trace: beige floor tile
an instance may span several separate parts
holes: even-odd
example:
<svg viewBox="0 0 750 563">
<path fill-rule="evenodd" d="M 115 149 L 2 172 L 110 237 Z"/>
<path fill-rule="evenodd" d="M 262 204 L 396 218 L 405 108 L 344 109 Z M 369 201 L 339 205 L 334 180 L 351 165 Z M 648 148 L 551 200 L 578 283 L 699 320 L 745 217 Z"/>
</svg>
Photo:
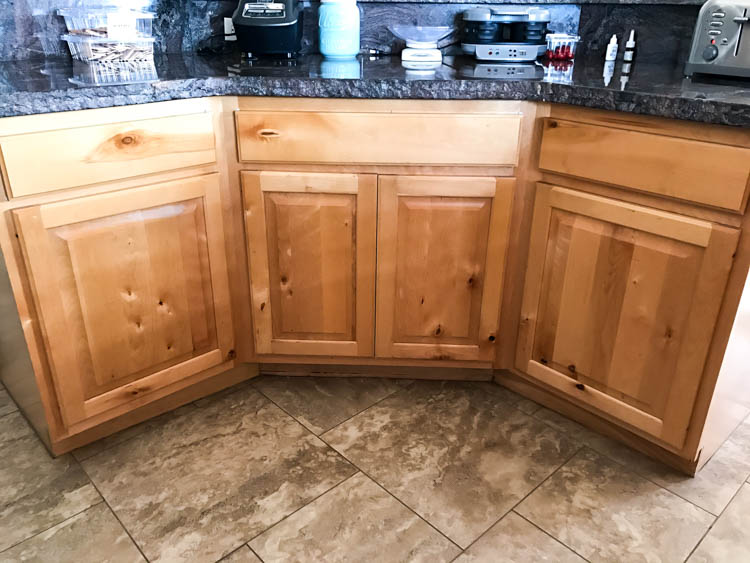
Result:
<svg viewBox="0 0 750 563">
<path fill-rule="evenodd" d="M 622 444 L 586 428 L 548 409 L 540 409 L 534 416 L 567 433 L 573 438 L 606 456 L 618 462 L 680 496 L 715 515 L 720 514 L 750 473 L 750 424 L 746 423 L 740 426 L 713 457 L 695 477 L 685 475 Z"/>
<path fill-rule="evenodd" d="M 101 497 L 75 460 L 69 455 L 53 459 L 20 413 L 16 412 L 7 415 L 0 419 L 0 551 L 5 549 L 51 527 L 101 501 Z"/>
<path fill-rule="evenodd" d="M 314 433 L 319 435 L 403 387 L 399 380 L 374 378 L 302 377 L 262 376 L 253 381 L 253 385 L 265 395 Z"/>
<path fill-rule="evenodd" d="M 251 381 L 244 381 L 228 388 L 158 416 L 106 437 L 71 452 L 77 460 L 81 461 L 99 453 L 104 450 L 135 437 L 152 428 L 157 428 L 165 423 L 169 419 L 191 413 L 195 408 L 209 405 L 214 401 L 247 387 Z"/>
<path fill-rule="evenodd" d="M 529 415 L 532 415 L 544 407 L 541 405 L 529 399 L 523 398 L 516 404 L 516 408 Z"/>
<path fill-rule="evenodd" d="M 135 438 L 108 449 L 84 461 L 84 468 L 150 561 L 169 561 L 214 562 L 300 507 L 353 474 L 357 470 L 250 386 L 237 392 L 224 396 L 189 414 L 168 420 L 159 428 L 150 429 Z"/>
<path fill-rule="evenodd" d="M 261 559 L 256 556 L 247 545 L 244 545 L 222 559 L 220 563 L 262 563 Z"/>
<path fill-rule="evenodd" d="M 610 561 L 614 562 L 649 561 L 677 562 L 685 559 L 714 520 L 712 515 L 667 491 L 611 460 L 589 449 L 584 449 L 520 504 L 516 511 L 590 561 Z"/>
<path fill-rule="evenodd" d="M 193 404 L 189 404 L 172 411 L 167 412 L 161 415 L 145 421 L 96 441 L 73 451 L 72 454 L 78 461 L 82 461 L 91 457 L 107 449 L 131 439 L 151 429 L 158 428 L 167 421 L 178 416 L 192 412 L 196 408 Z"/>
<path fill-rule="evenodd" d="M 689 563 L 747 563 L 750 559 L 750 484 L 744 484 L 736 496 L 731 502 L 690 558 Z"/>
<path fill-rule="evenodd" d="M 585 563 L 583 559 L 566 547 L 514 512 L 510 512 L 456 560 L 456 563 L 540 563 L 544 562 L 555 563 Z"/>
<path fill-rule="evenodd" d="M 16 405 L 4 387 L 0 384 L 0 417 L 9 414 L 18 410 Z"/>
<path fill-rule="evenodd" d="M 459 548 L 437 532 L 363 474 L 359 473 L 346 481 L 250 542 L 250 546 L 267 563 L 294 561 L 359 562 L 423 562 L 435 563 L 450 561 L 460 552 Z"/>
<path fill-rule="evenodd" d="M 136 563 L 145 561 L 135 545 L 107 506 L 102 502 L 86 510 L 0 554 L 0 562 L 16 562 L 21 561 L 43 563 L 55 562 L 86 563 Z"/>
<path fill-rule="evenodd" d="M 486 530 L 573 454 L 577 447 L 561 433 L 526 415 L 506 402 L 501 387 L 491 384 L 436 382 L 415 382 L 412 386 L 395 394 L 323 435 L 324 439 L 364 471 L 460 546 L 465 547 Z"/>
</svg>

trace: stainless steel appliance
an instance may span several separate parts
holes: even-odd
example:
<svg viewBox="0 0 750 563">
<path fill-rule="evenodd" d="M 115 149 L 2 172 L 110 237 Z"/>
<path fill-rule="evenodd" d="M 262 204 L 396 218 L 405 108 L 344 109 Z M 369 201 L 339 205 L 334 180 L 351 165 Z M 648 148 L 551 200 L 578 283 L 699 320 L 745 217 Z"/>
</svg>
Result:
<svg viewBox="0 0 750 563">
<path fill-rule="evenodd" d="M 240 2 L 232 17 L 240 49 L 244 52 L 253 55 L 267 55 L 284 56 L 292 59 L 301 49 L 303 11 L 300 0 L 277 0 L 273 1 L 251 0 Z"/>
<path fill-rule="evenodd" d="M 685 68 L 686 75 L 691 76 L 697 73 L 744 77 L 750 77 L 750 0 L 708 0 L 701 8 L 693 37 L 690 55 Z"/>
<path fill-rule="evenodd" d="M 550 13 L 548 9 L 536 7 L 523 8 L 509 7 L 492 7 L 490 8 L 473 8 L 463 12 L 463 27 L 461 41 L 461 47 L 464 53 L 475 56 L 478 60 L 512 62 L 533 61 L 545 53 L 547 28 L 550 21 Z"/>
</svg>

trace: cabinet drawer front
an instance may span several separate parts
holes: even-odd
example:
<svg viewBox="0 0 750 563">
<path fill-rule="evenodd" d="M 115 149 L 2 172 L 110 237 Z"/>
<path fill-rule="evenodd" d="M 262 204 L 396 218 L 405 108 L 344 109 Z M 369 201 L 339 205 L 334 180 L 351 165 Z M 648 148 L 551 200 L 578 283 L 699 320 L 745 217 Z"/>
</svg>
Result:
<svg viewBox="0 0 750 563">
<path fill-rule="evenodd" d="M 13 211 L 36 305 L 45 337 L 45 343 L 63 419 L 70 430 L 95 417 L 108 417 L 112 410 L 148 401 L 198 375 L 231 359 L 232 336 L 220 201 L 218 195 L 218 178 L 215 174 L 20 209 Z"/>
<path fill-rule="evenodd" d="M 540 183 L 537 194 L 517 360 L 517 369 L 571 396 L 582 403 L 679 449 L 683 444 L 740 232 L 699 220 Z"/>
<path fill-rule="evenodd" d="M 416 114 L 240 111 L 236 113 L 240 159 L 245 162 L 337 163 L 420 165 L 517 165 L 520 116 L 513 114 L 504 115 L 490 114 Z"/>
<path fill-rule="evenodd" d="M 545 119 L 539 166 L 544 170 L 634 189 L 663 196 L 685 200 L 734 211 L 744 211 L 746 204 L 750 174 L 750 149 L 702 141 L 556 119 Z"/>
<path fill-rule="evenodd" d="M 4 180 L 11 197 L 19 197 L 182 168 L 215 162 L 215 145 L 211 114 L 204 113 L 171 117 L 0 137 Z"/>
</svg>

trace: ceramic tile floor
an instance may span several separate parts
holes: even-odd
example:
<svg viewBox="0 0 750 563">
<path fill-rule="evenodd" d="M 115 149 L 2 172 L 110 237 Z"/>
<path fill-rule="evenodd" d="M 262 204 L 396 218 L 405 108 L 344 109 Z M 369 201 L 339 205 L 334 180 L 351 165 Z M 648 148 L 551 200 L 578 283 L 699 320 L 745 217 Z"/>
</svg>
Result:
<svg viewBox="0 0 750 563">
<path fill-rule="evenodd" d="M 0 387 L 0 561 L 85 562 L 122 561 L 206 562 L 311 561 L 394 562 L 398 561 L 523 562 L 639 561 L 658 562 L 750 562 L 750 419 L 742 425 L 695 479 L 687 478 L 524 398 L 494 384 L 365 379 L 263 377 L 211 396 L 53 460 Z"/>
</svg>

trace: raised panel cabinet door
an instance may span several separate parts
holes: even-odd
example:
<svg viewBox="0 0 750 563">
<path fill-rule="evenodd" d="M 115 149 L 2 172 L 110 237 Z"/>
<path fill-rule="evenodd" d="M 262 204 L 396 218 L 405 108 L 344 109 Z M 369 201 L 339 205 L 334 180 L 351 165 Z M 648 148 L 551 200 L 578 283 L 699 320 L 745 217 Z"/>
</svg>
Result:
<svg viewBox="0 0 750 563">
<path fill-rule="evenodd" d="M 597 410 L 677 449 L 683 446 L 724 291 L 738 241 L 739 231 L 704 221 L 546 184 L 538 184 L 517 354 L 516 368 L 574 398 L 582 405 Z"/>
<path fill-rule="evenodd" d="M 247 172 L 242 172 L 242 180 L 251 286 L 256 352 L 261 354 L 356 356 L 372 356 L 374 341 L 375 244 L 377 187 L 375 175 L 268 172 Z"/>
<path fill-rule="evenodd" d="M 493 361 L 495 354 L 511 206 L 515 179 L 478 177 L 380 176 L 379 181 L 376 352 L 378 357 L 476 361 Z"/>
<path fill-rule="evenodd" d="M 96 416 L 113 416 L 177 390 L 206 376 L 200 373 L 232 360 L 233 340 L 218 175 L 213 174 L 14 210 L 13 214 L 49 358 L 51 373 L 66 427 L 70 428 Z"/>
</svg>

